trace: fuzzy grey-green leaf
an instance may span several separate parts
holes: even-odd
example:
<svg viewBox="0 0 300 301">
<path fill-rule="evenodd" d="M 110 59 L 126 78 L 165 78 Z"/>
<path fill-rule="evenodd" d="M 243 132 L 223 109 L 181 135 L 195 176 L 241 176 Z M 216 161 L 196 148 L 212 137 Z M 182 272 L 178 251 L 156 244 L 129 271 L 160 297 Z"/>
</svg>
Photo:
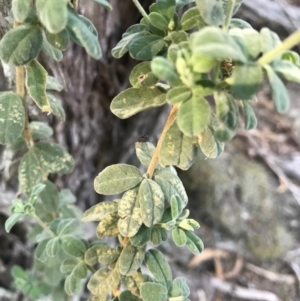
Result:
<svg viewBox="0 0 300 301">
<path fill-rule="evenodd" d="M 67 23 L 68 13 L 67 8 L 68 0 L 36 0 L 36 8 L 38 12 L 40 19 L 42 23 L 47 29 L 50 33 L 58 33 L 60 32 L 66 27 Z"/>
<path fill-rule="evenodd" d="M 205 25 L 204 21 L 201 16 L 199 11 L 198 7 L 192 7 L 183 14 L 180 22 L 183 30 L 189 30 L 198 25 L 198 24 L 202 24 Z"/>
<path fill-rule="evenodd" d="M 20 164 L 18 172 L 19 172 L 19 178 L 20 186 L 22 190 L 27 196 L 30 195 L 31 190 L 35 187 L 38 183 L 43 182 L 43 171 L 35 149 L 31 149 L 22 159 Z"/>
<path fill-rule="evenodd" d="M 66 118 L 66 115 L 64 110 L 59 100 L 51 94 L 49 93 L 47 93 L 48 102 L 49 102 L 51 109 L 52 113 L 57 116 L 64 122 Z"/>
<path fill-rule="evenodd" d="M 28 93 L 37 105 L 42 111 L 43 112 L 48 112 L 50 111 L 50 107 L 46 94 L 46 86 L 48 73 L 47 72 L 39 62 L 33 59 L 30 63 L 25 66 L 26 72 L 26 85 Z"/>
<path fill-rule="evenodd" d="M 120 193 L 130 189 L 134 187 L 140 183 L 143 179 L 142 175 L 139 170 L 135 167 L 131 165 L 125 164 L 117 164 L 106 167 L 95 179 L 94 184 L 95 191 L 100 194 L 111 195 Z"/>
<path fill-rule="evenodd" d="M 32 0 L 12 0 L 12 9 L 13 15 L 16 21 L 20 22 L 20 23 L 24 22 L 28 15 L 30 11 L 30 7 L 32 3 Z"/>
<path fill-rule="evenodd" d="M 154 179 L 159 185 L 163 192 L 167 201 L 170 202 L 172 197 L 175 195 L 178 195 L 182 201 L 184 206 L 188 203 L 188 198 L 183 185 L 181 181 L 178 177 L 178 176 L 162 171 L 161 173 L 160 171 L 155 174 Z"/>
<path fill-rule="evenodd" d="M 98 263 L 98 258 L 101 253 L 106 253 L 109 249 L 110 248 L 108 244 L 104 243 L 100 243 L 93 246 L 86 251 L 84 256 L 84 260 L 88 265 L 92 266 Z"/>
<path fill-rule="evenodd" d="M 46 32 L 46 37 L 49 43 L 55 48 L 61 51 L 63 51 L 68 47 L 70 39 L 69 36 L 68 31 L 65 29 L 60 32 L 54 34 L 52 33 Z"/>
<path fill-rule="evenodd" d="M 195 235 L 194 233 L 189 231 L 183 230 L 184 231 L 187 238 L 186 246 L 187 246 L 190 251 L 194 254 L 198 254 L 202 252 L 204 248 L 203 242 L 202 242 L 200 238 Z"/>
<path fill-rule="evenodd" d="M 132 189 L 124 193 L 124 194 L 119 204 L 118 213 L 121 218 L 118 223 L 118 228 L 121 234 L 125 237 L 131 237 L 135 235 L 141 227 L 142 223 L 141 210 L 138 197 L 138 188 Z"/>
<path fill-rule="evenodd" d="M 136 154 L 141 163 L 145 166 L 148 167 L 150 163 L 155 150 L 155 146 L 152 143 L 148 142 L 136 142 L 135 145 Z"/>
<path fill-rule="evenodd" d="M 60 269 L 62 273 L 70 273 L 75 267 L 78 263 L 78 260 L 73 258 L 69 258 L 65 260 L 64 260 L 62 264 Z"/>
<path fill-rule="evenodd" d="M 140 88 L 130 88 L 122 92 L 115 97 L 112 102 L 110 107 L 113 114 L 122 119 L 128 118 L 144 110 L 155 107 L 159 107 L 165 104 L 166 100 L 166 92 L 162 88 L 156 87 L 142 87 Z"/>
<path fill-rule="evenodd" d="M 151 69 L 151 62 L 147 61 L 145 62 L 139 63 L 139 64 L 135 66 L 131 72 L 129 79 L 129 80 L 131 84 L 134 88 L 139 88 L 143 86 L 145 87 L 149 87 L 153 86 L 158 82 L 158 78 L 154 75 Z"/>
<path fill-rule="evenodd" d="M 55 257 L 57 254 L 59 250 L 60 246 L 60 241 L 58 237 L 56 237 L 52 239 L 48 241 L 48 242 L 46 246 L 46 251 L 49 257 Z"/>
<path fill-rule="evenodd" d="M 147 267 L 153 275 L 156 281 L 168 289 L 171 287 L 172 281 L 172 273 L 169 265 L 163 255 L 160 251 L 153 249 L 151 249 L 146 252 L 145 257 L 145 263 Z"/>
<path fill-rule="evenodd" d="M 42 47 L 43 42 L 43 38 L 42 34 L 41 29 L 37 26 L 27 24 L 25 25 L 21 25 L 17 27 L 10 30 L 5 34 L 0 43 L 0 57 L 5 63 L 10 64 L 17 66 L 25 65 L 32 60 L 37 57 Z"/>
<path fill-rule="evenodd" d="M 72 235 L 66 235 L 62 237 L 62 247 L 65 252 L 70 255 L 76 257 L 82 257 L 84 254 L 86 250 L 86 247 L 83 241 L 77 237 Z"/>
<path fill-rule="evenodd" d="M 47 179 L 44 183 L 46 186 L 40 194 L 40 197 L 44 206 L 46 210 L 53 214 L 57 212 L 59 203 L 59 193 L 57 188 L 55 184 L 48 180 Z"/>
<path fill-rule="evenodd" d="M 108 237 L 113 237 L 118 235 L 119 233 L 118 225 L 119 217 L 118 213 L 116 212 L 109 214 L 102 220 L 100 222 L 98 225 L 96 233 L 97 233 L 98 238 L 103 239 L 101 238 Z"/>
<path fill-rule="evenodd" d="M 172 230 L 172 237 L 175 244 L 180 247 L 184 246 L 186 244 L 187 240 L 186 236 L 183 230 L 179 228 L 178 229 L 177 227 Z"/>
<path fill-rule="evenodd" d="M 101 48 L 98 39 L 97 35 L 93 34 L 90 30 L 86 23 L 82 19 L 82 18 L 77 15 L 73 10 L 69 9 L 68 12 L 68 20 L 67 27 L 80 42 L 90 56 L 97 60 L 101 58 L 102 54 Z"/>
<path fill-rule="evenodd" d="M 48 90 L 52 90 L 57 91 L 59 92 L 63 90 L 63 86 L 62 85 L 55 77 L 51 76 L 48 75 L 47 79 L 46 88 Z"/>
<path fill-rule="evenodd" d="M 40 164 L 43 168 L 44 172 L 53 173 L 59 173 L 64 174 L 69 173 L 73 170 L 74 166 L 74 161 L 71 155 L 64 149 L 59 145 L 54 143 L 46 142 L 38 142 L 33 148 L 35 153 L 39 160 Z"/>
<path fill-rule="evenodd" d="M 289 100 L 289 96 L 287 90 L 284 85 L 282 81 L 270 66 L 264 66 L 265 70 L 267 71 L 268 77 L 272 92 L 272 98 L 274 102 L 276 108 L 279 113 L 283 113 L 287 111 L 288 110 L 290 101 Z"/>
<path fill-rule="evenodd" d="M 257 125 L 257 121 L 255 113 L 253 109 L 247 101 L 243 101 L 243 107 L 245 127 L 246 130 L 250 130 L 256 128 Z"/>
<path fill-rule="evenodd" d="M 132 276 L 140 267 L 144 258 L 145 254 L 145 246 L 141 247 L 136 247 L 132 245 L 130 241 L 128 241 L 121 254 L 119 260 L 119 268 L 120 274 L 128 276 Z"/>
<path fill-rule="evenodd" d="M 103 219 L 107 214 L 118 211 L 118 203 L 114 201 L 115 202 L 102 202 L 95 205 L 85 211 L 81 220 L 83 222 L 99 221 Z"/>
<path fill-rule="evenodd" d="M 219 0 L 197 0 L 195 1 L 202 17 L 206 24 L 218 26 L 223 24 L 223 20 L 224 18 L 222 4 Z"/>
<path fill-rule="evenodd" d="M 159 163 L 163 166 L 173 165 L 179 167 L 180 169 L 187 170 L 193 163 L 195 159 L 197 150 L 193 142 L 193 138 L 187 136 L 182 133 L 179 129 L 176 120 L 169 128 L 162 143 L 159 155 Z"/>
<path fill-rule="evenodd" d="M 143 223 L 148 227 L 152 227 L 154 224 L 159 223 L 162 217 L 164 210 L 164 196 L 163 192 L 160 187 L 157 183 L 150 179 L 144 179 L 141 184 L 139 188 L 138 198 L 141 209 L 141 215 Z"/>
<path fill-rule="evenodd" d="M 141 292 L 141 296 L 144 301 L 167 301 L 168 299 L 168 290 L 162 285 L 158 283 L 151 283 L 147 282 L 143 284 L 142 285 L 140 290 Z"/>
<path fill-rule="evenodd" d="M 12 92 L 0 92 L 0 144 L 10 144 L 16 141 L 21 135 L 24 127 L 25 119 L 25 114 L 23 105 L 21 100 L 19 96 Z"/>
<path fill-rule="evenodd" d="M 92 293 L 93 294 L 97 296 L 102 295 L 106 295 L 112 291 L 119 285 L 120 281 L 120 274 L 118 268 L 118 263 L 113 269 L 109 275 L 107 268 L 103 268 L 94 273 L 90 279 L 87 286 L 88 288 Z"/>
<path fill-rule="evenodd" d="M 166 98 L 167 96 L 167 100 L 170 104 L 174 104 L 186 101 L 187 100 L 192 97 L 192 90 L 189 88 L 185 86 L 176 86 L 178 87 L 171 88 L 168 92 Z"/>
</svg>

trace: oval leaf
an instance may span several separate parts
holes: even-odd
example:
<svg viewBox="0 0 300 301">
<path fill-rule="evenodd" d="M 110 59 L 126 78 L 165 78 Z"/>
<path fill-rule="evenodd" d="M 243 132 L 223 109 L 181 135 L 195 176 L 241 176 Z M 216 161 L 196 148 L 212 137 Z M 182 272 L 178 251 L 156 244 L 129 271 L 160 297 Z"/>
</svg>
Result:
<svg viewBox="0 0 300 301">
<path fill-rule="evenodd" d="M 0 92 L 0 144 L 10 144 L 16 141 L 21 135 L 24 128 L 25 120 L 25 114 L 23 105 L 22 101 L 18 95 L 12 92 Z"/>
<path fill-rule="evenodd" d="M 136 167 L 126 164 L 118 164 L 109 166 L 102 171 L 95 179 L 94 184 L 95 191 L 100 194 L 111 195 L 121 193 L 134 187 L 141 182 L 143 178 L 140 172 Z"/>
</svg>

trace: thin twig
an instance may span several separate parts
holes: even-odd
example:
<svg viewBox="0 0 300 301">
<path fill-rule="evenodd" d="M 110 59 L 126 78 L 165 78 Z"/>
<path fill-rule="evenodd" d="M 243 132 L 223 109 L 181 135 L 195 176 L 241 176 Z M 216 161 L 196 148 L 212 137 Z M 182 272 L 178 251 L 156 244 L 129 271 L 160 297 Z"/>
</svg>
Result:
<svg viewBox="0 0 300 301">
<path fill-rule="evenodd" d="M 223 293 L 228 294 L 236 298 L 247 300 L 268 301 L 280 301 L 280 299 L 273 293 L 265 291 L 245 288 L 232 283 L 227 282 L 216 278 L 211 278 L 211 284 L 212 284 L 214 288 Z"/>
<path fill-rule="evenodd" d="M 174 105 L 165 124 L 164 128 L 162 132 L 158 142 L 154 153 L 148 168 L 147 173 L 149 178 L 151 179 L 153 175 L 158 162 L 160 150 L 164 139 L 167 132 L 171 125 L 174 121 L 176 118 L 179 106 L 178 105 Z"/>
<path fill-rule="evenodd" d="M 29 121 L 27 108 L 26 104 L 26 100 L 25 79 L 25 71 L 24 66 L 20 66 L 16 67 L 16 92 L 19 96 L 21 98 L 24 109 L 25 115 L 25 123 L 23 132 L 23 136 L 26 142 L 28 148 L 31 148 L 34 144 L 29 126 Z M 15 21 L 14 23 L 14 27 L 16 27 L 20 25 L 19 23 Z"/>
</svg>

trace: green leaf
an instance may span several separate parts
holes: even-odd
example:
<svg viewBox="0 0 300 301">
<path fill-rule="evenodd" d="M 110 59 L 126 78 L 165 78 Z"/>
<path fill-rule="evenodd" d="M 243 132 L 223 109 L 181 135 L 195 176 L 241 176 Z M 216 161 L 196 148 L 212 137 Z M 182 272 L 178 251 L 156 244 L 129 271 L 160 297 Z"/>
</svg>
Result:
<svg viewBox="0 0 300 301">
<path fill-rule="evenodd" d="M 130 237 L 130 241 L 134 246 L 139 247 L 143 246 L 148 243 L 151 237 L 151 235 L 152 229 L 147 227 L 144 225 L 142 225 L 139 230 L 134 236 Z"/>
<path fill-rule="evenodd" d="M 261 45 L 263 54 L 265 54 L 269 52 L 281 44 L 281 42 L 279 36 L 274 32 L 267 28 L 262 28 L 260 32 L 261 40 Z M 277 58 L 281 57 L 279 56 L 275 57 Z"/>
<path fill-rule="evenodd" d="M 158 12 L 160 13 L 164 16 L 169 20 L 173 19 L 174 14 L 176 9 L 176 0 L 158 0 L 156 1 Z"/>
<path fill-rule="evenodd" d="M 8 232 L 9 233 L 12 228 L 20 219 L 23 215 L 22 213 L 13 213 L 5 222 L 5 228 L 6 232 Z"/>
<path fill-rule="evenodd" d="M 80 283 L 81 279 L 76 278 L 73 274 L 70 274 L 66 279 L 64 285 L 64 289 L 66 293 L 70 296 L 74 295 L 75 294 L 79 291 L 80 287 Z"/>
<path fill-rule="evenodd" d="M 43 122 L 33 121 L 29 125 L 32 136 L 32 137 L 34 140 L 38 140 L 47 138 L 53 135 L 53 129 L 49 126 Z"/>
<path fill-rule="evenodd" d="M 44 34 L 43 38 L 42 49 L 46 55 L 47 55 L 54 60 L 58 62 L 59 62 L 63 59 L 63 55 L 61 51 L 55 48 L 49 43 Z"/>
<path fill-rule="evenodd" d="M 233 15 L 237 12 L 239 8 L 243 1 L 244 0 L 236 0 L 235 3 L 233 10 Z M 230 0 L 222 0 L 223 4 L 221 5 L 223 5 L 223 9 L 224 15 L 225 16 L 228 10 L 228 7 Z"/>
<path fill-rule="evenodd" d="M 57 91 L 59 92 L 63 90 L 63 86 L 55 77 L 51 76 L 48 75 L 47 80 L 46 86 L 46 90 L 52 90 Z"/>
<path fill-rule="evenodd" d="M 183 14 L 180 22 L 182 29 L 186 31 L 187 30 L 189 30 L 200 24 L 204 26 L 205 26 L 205 23 L 200 14 L 198 7 L 192 7 Z"/>
<path fill-rule="evenodd" d="M 46 32 L 46 37 L 49 43 L 55 48 L 61 51 L 63 51 L 68 47 L 69 43 L 70 40 L 68 31 L 65 29 L 60 32 L 56 33 L 52 33 Z"/>
<path fill-rule="evenodd" d="M 20 186 L 22 190 L 27 196 L 30 195 L 31 190 L 39 183 L 43 182 L 43 171 L 40 162 L 36 153 L 32 148 L 22 159 L 18 169 Z"/>
<path fill-rule="evenodd" d="M 46 246 L 49 240 L 51 239 L 44 239 L 46 240 L 41 241 L 36 248 L 34 253 L 35 257 L 41 261 L 41 262 L 45 263 L 49 257 L 46 251 Z"/>
<path fill-rule="evenodd" d="M 140 298 L 134 295 L 128 290 L 127 291 L 123 291 L 118 297 L 120 301 L 139 301 L 140 299 Z"/>
<path fill-rule="evenodd" d="M 25 114 L 23 106 L 22 101 L 18 95 L 12 92 L 0 92 L 0 144 L 10 144 L 16 141 L 22 134 L 24 128 L 25 120 Z"/>
<path fill-rule="evenodd" d="M 63 273 L 68 273 L 72 272 L 74 268 L 75 268 L 78 263 L 78 260 L 73 258 L 69 258 L 65 260 L 62 263 L 61 268 L 60 266 L 60 271 Z"/>
<path fill-rule="evenodd" d="M 82 257 L 84 254 L 86 250 L 86 246 L 84 242 L 80 239 L 75 236 L 71 235 L 66 235 L 60 239 L 62 239 L 62 247 L 65 252 L 70 255 L 76 257 Z"/>
<path fill-rule="evenodd" d="M 245 128 L 246 130 L 250 130 L 256 128 L 257 125 L 257 121 L 255 113 L 253 109 L 247 101 L 243 101 L 242 104 L 243 104 L 243 108 L 245 124 Z"/>
<path fill-rule="evenodd" d="M 21 25 L 8 31 L 1 40 L 0 45 L 0 57 L 4 62 L 8 64 L 12 64 L 16 66 L 21 66 L 26 64 L 35 58 L 36 58 L 42 48 L 43 38 L 41 29 L 37 26 L 29 25 Z"/>
<path fill-rule="evenodd" d="M 148 24 L 147 25 L 143 24 L 139 23 L 141 24 L 136 24 L 132 25 L 127 29 L 125 33 L 122 34 L 122 38 L 124 38 L 134 34 L 142 32 L 146 32 L 149 31 Z"/>
<path fill-rule="evenodd" d="M 104 264 L 111 264 L 117 261 L 118 257 L 119 259 L 120 254 L 119 250 L 115 248 L 110 248 L 105 252 L 100 252 L 99 255 L 98 259 L 99 263 Z"/>
<path fill-rule="evenodd" d="M 194 254 L 199 254 L 203 251 L 204 247 L 202 240 L 198 237 L 192 232 L 184 230 L 182 231 L 184 231 L 187 238 L 187 240 L 186 245 L 189 250 Z"/>
<path fill-rule="evenodd" d="M 141 163 L 145 166 L 148 167 L 150 163 L 155 150 L 155 146 L 152 143 L 148 142 L 136 142 L 135 145 L 136 154 Z"/>
<path fill-rule="evenodd" d="M 140 25 L 138 24 L 135 25 L 138 26 L 139 26 L 134 29 L 134 31 L 137 30 L 137 32 L 130 33 L 128 30 L 132 28 L 130 27 L 125 34 L 123 34 L 123 38 L 112 50 L 112 56 L 115 58 L 121 58 L 124 54 L 128 52 L 128 48 L 129 44 L 135 37 L 139 37 L 144 35 L 143 31 L 148 27 L 144 26 L 140 33 Z"/>
<path fill-rule="evenodd" d="M 272 65 L 273 69 L 278 75 L 286 80 L 291 81 L 298 83 L 300 83 L 300 68 L 291 62 L 286 60 L 276 60 L 278 61 L 274 61 Z"/>
<path fill-rule="evenodd" d="M 90 30 L 87 24 L 83 19 L 83 18 L 78 15 L 71 9 L 69 9 L 68 12 L 68 20 L 67 27 L 68 31 L 72 33 L 72 35 L 76 37 L 85 49 L 90 56 L 97 60 L 101 58 L 102 54 L 102 53 L 98 39 L 97 35 L 96 35 L 92 32 Z"/>
<path fill-rule="evenodd" d="M 180 103 L 186 101 L 192 97 L 192 93 L 191 89 L 185 86 L 176 86 L 178 87 L 171 88 L 168 92 L 166 98 L 167 96 L 167 101 L 171 104 L 175 104 Z"/>
<path fill-rule="evenodd" d="M 150 179 L 144 179 L 141 184 L 139 188 L 138 198 L 141 209 L 141 215 L 143 223 L 148 227 L 152 227 L 154 224 L 159 223 L 162 217 L 164 210 L 164 196 L 163 192 L 160 187 L 157 183 Z"/>
<path fill-rule="evenodd" d="M 127 164 L 116 164 L 107 167 L 95 178 L 94 185 L 95 191 L 100 194 L 110 195 L 117 194 L 121 193 L 134 187 L 140 183 L 143 179 L 142 175 L 139 170 L 135 167 Z"/>
<path fill-rule="evenodd" d="M 148 62 L 143 62 L 135 66 L 131 72 L 129 79 L 129 80 L 131 84 L 134 88 L 139 88 L 143 86 L 146 87 L 151 87 L 155 85 L 158 81 L 158 79 L 154 74 L 151 69 L 151 62 L 147 61 Z"/>
<path fill-rule="evenodd" d="M 59 201 L 59 193 L 57 188 L 55 184 L 48 180 L 47 180 L 43 183 L 46 185 L 42 192 L 40 193 L 40 197 L 45 208 L 48 212 L 52 213 L 56 213 L 58 209 Z"/>
<path fill-rule="evenodd" d="M 143 61 L 152 59 L 155 56 L 166 46 L 166 44 L 163 38 L 159 36 L 154 35 L 147 33 L 143 33 L 143 32 L 133 37 L 128 44 L 128 49 L 130 53 L 133 58 L 139 60 L 143 60 Z"/>
<path fill-rule="evenodd" d="M 141 266 L 144 259 L 146 246 L 140 247 L 136 247 L 132 245 L 130 241 L 128 241 L 128 242 L 124 248 L 119 258 L 119 268 L 120 274 L 128 276 L 132 276 Z"/>
<path fill-rule="evenodd" d="M 185 205 L 185 202 L 177 195 L 173 195 L 170 200 L 170 201 L 172 216 L 173 219 L 177 219 L 182 212 L 183 209 Z"/>
<path fill-rule="evenodd" d="M 185 245 L 186 245 L 187 239 L 185 234 L 183 230 L 179 228 L 178 229 L 177 227 L 172 230 L 172 237 L 174 242 L 177 246 L 181 247 Z"/>
<path fill-rule="evenodd" d="M 46 86 L 48 73 L 47 72 L 40 63 L 33 59 L 30 63 L 25 66 L 26 72 L 26 85 L 28 93 L 32 99 L 33 99 L 36 104 L 42 111 L 43 112 L 48 112 L 50 111 L 50 107 L 46 94 Z"/>
<path fill-rule="evenodd" d="M 223 152 L 224 148 L 224 143 L 219 142 L 216 138 L 215 135 L 215 131 L 213 126 L 209 125 L 198 137 L 199 145 L 201 150 L 205 156 L 212 159 L 216 158 Z M 216 128 L 220 125 L 219 121 L 215 117 L 213 118 L 217 120 L 217 124 Z"/>
<path fill-rule="evenodd" d="M 147 283 L 149 282 L 142 284 L 140 291 L 141 291 L 141 296 L 144 301 L 167 301 L 168 299 L 168 292 L 167 288 L 162 285 L 158 283 Z"/>
<path fill-rule="evenodd" d="M 269 81 L 271 87 L 272 95 L 273 100 L 276 108 L 279 113 L 283 113 L 287 111 L 288 110 L 290 101 L 289 100 L 289 96 L 287 90 L 284 85 L 282 81 L 273 70 L 270 66 L 266 65 L 264 67 L 267 72 Z"/>
<path fill-rule="evenodd" d="M 153 245 L 157 247 L 158 246 L 163 242 L 168 240 L 168 234 L 166 229 L 159 227 L 155 227 L 153 228 L 152 229 L 151 236 L 150 240 Z"/>
<path fill-rule="evenodd" d="M 187 136 L 182 133 L 179 129 L 176 121 L 175 120 L 168 129 L 162 144 L 159 155 L 159 163 L 163 166 L 174 165 L 178 167 L 183 170 L 188 170 L 193 163 L 195 159 L 197 150 L 193 142 L 193 138 Z"/>
<path fill-rule="evenodd" d="M 153 249 L 151 249 L 146 252 L 145 257 L 145 263 L 150 272 L 152 273 L 156 281 L 168 289 L 171 287 L 172 281 L 172 273 L 169 265 L 160 251 Z"/>
<path fill-rule="evenodd" d="M 155 76 L 161 80 L 170 82 L 171 83 L 176 83 L 179 81 L 179 77 L 176 71 L 175 67 L 170 61 L 163 57 L 156 57 L 152 60 L 151 65 L 151 69 Z"/>
<path fill-rule="evenodd" d="M 158 171 L 154 176 L 155 183 L 156 182 L 157 182 L 164 194 L 165 198 L 168 202 L 171 202 L 173 196 L 178 196 L 180 199 L 182 208 L 183 207 L 185 207 L 188 201 L 188 198 L 183 185 L 178 176 L 162 171 Z"/>
<path fill-rule="evenodd" d="M 12 10 L 14 18 L 14 19 L 20 23 L 23 23 L 29 14 L 31 8 L 32 0 L 12 0 Z"/>
<path fill-rule="evenodd" d="M 87 286 L 88 288 L 92 293 L 93 294 L 97 296 L 104 295 L 111 292 L 112 291 L 119 285 L 120 281 L 120 276 L 118 268 L 118 263 L 111 272 L 112 273 L 108 274 L 108 270 L 105 268 L 103 268 L 94 273 L 90 279 Z"/>
<path fill-rule="evenodd" d="M 206 24 L 218 26 L 223 24 L 223 12 L 222 3 L 218 0 L 197 0 L 195 1 L 202 17 Z"/>
<path fill-rule="evenodd" d="M 256 93 L 263 79 L 263 71 L 261 66 L 255 63 L 251 64 L 249 63 L 246 65 L 238 65 L 234 68 L 232 76 L 229 80 L 230 82 L 232 95 L 237 99 L 246 100 L 250 99 L 251 96 Z"/>
<path fill-rule="evenodd" d="M 210 121 L 211 111 L 210 107 L 207 101 L 201 95 L 193 94 L 192 98 L 184 102 L 180 107 L 178 113 L 178 119 L 177 121 L 179 129 L 186 135 L 190 137 L 196 136 L 203 131 Z"/>
<path fill-rule="evenodd" d="M 66 118 L 65 112 L 61 104 L 52 94 L 48 93 L 47 94 L 48 102 L 49 102 L 51 109 L 52 113 L 57 116 L 64 122 Z"/>
<path fill-rule="evenodd" d="M 191 49 L 193 49 L 193 53 L 198 56 L 203 56 L 216 59 L 221 61 L 225 59 L 230 59 L 242 62 L 247 62 L 247 59 L 239 44 L 236 42 L 234 38 L 220 29 L 216 27 L 208 26 L 195 33 L 191 35 Z"/>
<path fill-rule="evenodd" d="M 132 189 L 124 193 L 124 194 L 119 204 L 118 215 L 121 217 L 118 223 L 118 228 L 121 234 L 125 237 L 131 237 L 135 235 L 138 231 L 142 224 L 141 210 L 139 201 L 138 196 L 138 188 Z"/>
<path fill-rule="evenodd" d="M 51 257 L 55 257 L 57 254 L 59 250 L 60 246 L 60 240 L 57 236 L 56 238 L 50 239 L 47 244 L 46 247 L 46 251 L 48 256 Z"/>
<path fill-rule="evenodd" d="M 180 8 L 184 6 L 194 2 L 194 0 L 176 0 L 176 8 Z"/>
<path fill-rule="evenodd" d="M 36 0 L 36 8 L 38 12 L 40 19 L 42 23 L 50 33 L 58 33 L 62 31 L 66 27 L 67 23 L 68 16 L 67 5 L 69 1 L 67 0 Z"/>
<path fill-rule="evenodd" d="M 174 31 L 170 33 L 170 37 L 173 44 L 181 44 L 186 42 L 188 45 L 189 36 L 185 31 L 181 30 L 177 31 Z"/>
<path fill-rule="evenodd" d="M 119 217 L 117 212 L 115 212 L 113 213 L 108 215 L 98 224 L 97 231 L 97 237 L 101 239 L 105 237 L 113 237 L 118 235 L 119 233 L 118 225 Z"/>
<path fill-rule="evenodd" d="M 299 54 L 293 51 L 285 51 L 281 56 L 281 60 L 286 60 L 291 62 L 298 67 L 300 67 L 300 58 Z"/>
<path fill-rule="evenodd" d="M 112 10 L 112 7 L 110 3 L 106 0 L 90 0 L 101 5 L 105 8 L 110 11 Z"/>
<path fill-rule="evenodd" d="M 255 30 L 251 28 L 242 29 L 236 28 L 230 30 L 230 35 L 239 38 L 241 38 L 246 47 L 246 49 L 251 59 L 256 59 L 261 52 L 262 51 L 261 47 L 260 38 L 260 33 Z"/>
<path fill-rule="evenodd" d="M 57 233 L 57 235 L 61 237 L 68 234 L 71 234 L 78 231 L 79 224 L 77 220 L 74 218 L 64 218 L 59 222 L 56 233 Z"/>
<path fill-rule="evenodd" d="M 110 248 L 108 244 L 106 243 L 98 243 L 90 248 L 86 251 L 84 256 L 84 260 L 88 265 L 92 266 L 99 262 L 98 259 L 99 255 L 103 253 L 106 253 Z"/>
<path fill-rule="evenodd" d="M 162 88 L 158 87 L 152 88 L 154 87 L 142 87 L 140 88 L 130 88 L 123 91 L 114 98 L 111 104 L 110 108 L 113 114 L 122 119 L 128 118 L 142 111 L 150 108 L 159 107 L 165 104 L 166 100 L 166 93 Z"/>
<path fill-rule="evenodd" d="M 87 270 L 87 265 L 83 262 L 79 262 L 75 268 L 74 268 L 72 273 L 74 277 L 81 279 L 85 279 L 87 276 L 88 268 Z"/>
<path fill-rule="evenodd" d="M 56 173 L 65 174 L 69 173 L 73 170 L 74 166 L 74 161 L 70 154 L 58 144 L 46 142 L 39 142 L 32 148 L 34 152 L 39 160 L 40 164 L 45 172 L 50 173 Z"/>
<path fill-rule="evenodd" d="M 81 220 L 83 222 L 99 221 L 103 219 L 107 214 L 112 213 L 118 211 L 118 202 L 114 201 L 115 202 L 102 202 L 97 204 L 86 210 Z"/>
<path fill-rule="evenodd" d="M 59 193 L 60 202 L 63 204 L 74 204 L 76 202 L 76 198 L 69 189 L 62 189 Z"/>
<path fill-rule="evenodd" d="M 179 297 L 181 296 L 186 298 L 189 296 L 190 292 L 190 290 L 186 282 L 185 278 L 181 277 L 178 277 L 174 279 L 171 287 L 169 291 L 169 296 L 172 297 Z"/>
<path fill-rule="evenodd" d="M 166 31 L 168 28 L 168 21 L 162 14 L 155 12 L 151 12 L 149 15 L 149 20 L 152 26 L 153 26 L 163 31 Z"/>
<path fill-rule="evenodd" d="M 252 26 L 247 22 L 241 19 L 236 18 L 232 18 L 230 23 L 230 27 L 233 28 L 239 28 L 244 29 L 248 28 L 252 29 Z"/>
</svg>

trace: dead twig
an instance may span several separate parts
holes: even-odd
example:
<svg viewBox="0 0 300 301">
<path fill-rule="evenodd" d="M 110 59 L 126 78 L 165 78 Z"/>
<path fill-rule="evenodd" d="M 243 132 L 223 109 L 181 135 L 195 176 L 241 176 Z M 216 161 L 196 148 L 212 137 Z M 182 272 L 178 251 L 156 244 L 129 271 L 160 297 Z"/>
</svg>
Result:
<svg viewBox="0 0 300 301">
<path fill-rule="evenodd" d="M 249 263 L 248 262 L 245 266 L 247 269 L 253 272 L 258 275 L 263 277 L 273 282 L 278 282 L 285 283 L 289 285 L 294 285 L 295 283 L 295 279 L 292 275 L 286 274 L 280 274 L 270 271 L 266 270 Z"/>
<path fill-rule="evenodd" d="M 194 256 L 188 265 L 188 268 L 194 268 L 200 264 L 201 263 L 205 261 L 211 260 L 217 258 L 227 258 L 229 257 L 229 253 L 226 252 L 221 250 L 211 249 L 205 249 L 201 254 Z"/>
<path fill-rule="evenodd" d="M 280 301 L 280 299 L 273 293 L 265 291 L 245 288 L 216 278 L 211 278 L 211 283 L 214 288 L 221 292 L 243 300 L 248 300 L 267 301 Z"/>
<path fill-rule="evenodd" d="M 239 275 L 243 267 L 243 260 L 242 256 L 239 255 L 236 260 L 234 266 L 231 271 L 228 272 L 224 274 L 224 279 L 232 279 Z"/>
</svg>

